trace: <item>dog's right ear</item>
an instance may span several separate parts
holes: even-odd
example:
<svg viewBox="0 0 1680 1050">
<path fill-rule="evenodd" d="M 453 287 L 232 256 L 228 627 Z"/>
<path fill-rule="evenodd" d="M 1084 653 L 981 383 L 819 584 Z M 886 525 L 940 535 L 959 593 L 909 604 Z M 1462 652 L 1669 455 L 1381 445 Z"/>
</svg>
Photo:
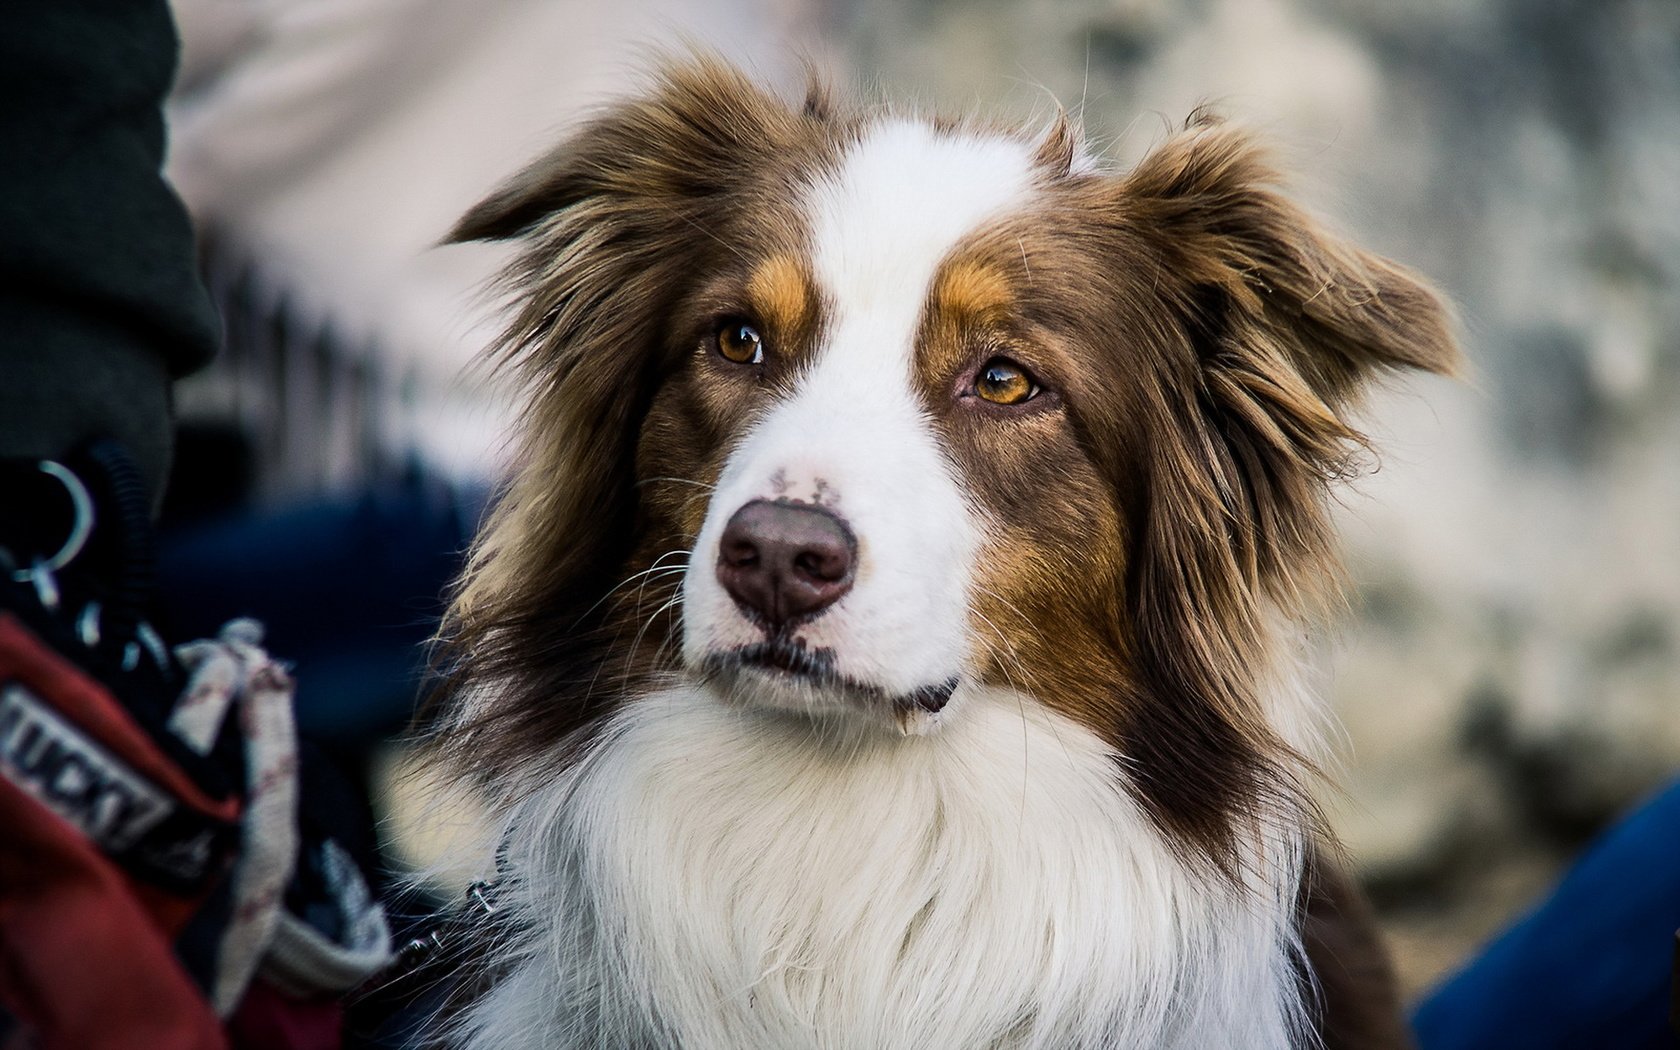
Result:
<svg viewBox="0 0 1680 1050">
<path fill-rule="evenodd" d="M 727 63 L 708 55 L 695 55 L 667 66 L 651 95 L 616 106 L 526 168 L 467 212 L 445 238 L 446 243 L 511 239 L 532 232 L 543 220 L 583 201 L 604 196 L 641 200 L 656 206 L 690 203 L 726 193 L 753 173 L 741 169 L 747 159 L 797 147 L 802 121 L 825 118 L 822 90 L 812 87 L 803 110 L 795 110 L 767 93 Z"/>
</svg>

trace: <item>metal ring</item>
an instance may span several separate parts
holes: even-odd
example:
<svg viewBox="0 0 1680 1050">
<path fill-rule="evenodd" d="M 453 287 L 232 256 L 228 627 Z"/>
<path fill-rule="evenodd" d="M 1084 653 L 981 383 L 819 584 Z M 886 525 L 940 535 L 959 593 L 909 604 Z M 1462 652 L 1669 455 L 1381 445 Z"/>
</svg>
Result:
<svg viewBox="0 0 1680 1050">
<path fill-rule="evenodd" d="M 12 577 L 16 582 L 29 582 L 41 568 L 55 573 L 71 563 L 82 551 L 94 527 L 94 505 L 90 493 L 77 475 L 59 463 L 42 459 L 37 465 L 39 471 L 56 479 L 65 487 L 72 504 L 74 515 L 69 534 L 58 552 L 46 559 L 37 561 L 28 569 L 13 570 Z"/>
</svg>

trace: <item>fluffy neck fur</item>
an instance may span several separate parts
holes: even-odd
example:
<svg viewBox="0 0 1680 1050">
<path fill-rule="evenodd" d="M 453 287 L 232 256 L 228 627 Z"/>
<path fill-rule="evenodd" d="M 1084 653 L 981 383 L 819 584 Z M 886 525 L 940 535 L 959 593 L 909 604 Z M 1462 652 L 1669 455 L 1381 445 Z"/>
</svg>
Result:
<svg viewBox="0 0 1680 1050">
<path fill-rule="evenodd" d="M 1186 868 L 1128 795 L 1115 753 L 1089 730 L 1027 699 L 998 689 L 961 692 L 933 734 L 900 738 L 742 710 L 697 687 L 678 686 L 628 704 L 609 719 L 564 773 L 530 789 L 505 813 L 507 972 L 492 991 L 457 1019 L 456 1044 L 473 1050 L 602 1046 L 726 1050 L 970 1048 L 1285 1047 L 1299 1042 L 1301 1008 L 1293 914 L 1303 846 L 1296 814 L 1274 814 L 1245 858 L 1246 886 Z"/>
</svg>

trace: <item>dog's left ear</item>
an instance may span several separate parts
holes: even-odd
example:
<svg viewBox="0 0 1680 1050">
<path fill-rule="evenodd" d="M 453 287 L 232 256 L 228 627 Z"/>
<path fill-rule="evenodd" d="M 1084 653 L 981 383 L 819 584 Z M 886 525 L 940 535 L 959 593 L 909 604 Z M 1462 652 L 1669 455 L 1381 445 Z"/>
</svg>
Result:
<svg viewBox="0 0 1680 1050">
<path fill-rule="evenodd" d="M 1345 475 L 1365 442 L 1348 415 L 1373 377 L 1401 368 L 1451 374 L 1460 361 L 1447 308 L 1420 277 L 1332 235 L 1277 190 L 1277 176 L 1247 134 L 1202 116 L 1153 151 L 1132 172 L 1112 182 L 1114 211 L 1154 272 L 1148 294 L 1150 317 L 1170 318 L 1184 341 L 1148 361 L 1162 376 L 1149 395 L 1160 419 L 1143 461 L 1128 598 L 1142 686 L 1163 700 L 1156 708 L 1179 722 L 1164 733 L 1137 733 L 1128 746 L 1144 769 L 1185 767 L 1185 740 L 1208 742 L 1182 776 L 1156 778 L 1157 811 L 1182 829 L 1219 828 L 1226 843 L 1235 825 L 1204 785 L 1230 785 L 1231 807 L 1270 793 L 1306 797 L 1262 704 L 1271 668 L 1275 612 L 1291 618 L 1313 607 L 1325 593 L 1336 560 L 1328 507 L 1330 484 Z"/>
<path fill-rule="evenodd" d="M 1195 353 L 1197 404 L 1180 408 L 1212 452 L 1221 507 L 1206 509 L 1219 534 L 1206 539 L 1235 553 L 1249 588 L 1297 595 L 1295 567 L 1324 555 L 1329 544 L 1322 505 L 1327 481 L 1340 477 L 1363 439 L 1349 419 L 1372 378 L 1406 368 L 1453 375 L 1461 364 L 1449 310 L 1422 277 L 1333 235 L 1277 190 L 1279 178 L 1248 134 L 1201 114 L 1121 179 L 1119 201 L 1135 228 L 1150 240 Z"/>
<path fill-rule="evenodd" d="M 1123 181 L 1123 198 L 1163 237 L 1162 245 L 1183 276 L 1210 296 L 1196 305 L 1207 336 L 1232 346 L 1246 338 L 1248 350 L 1276 351 L 1316 398 L 1333 411 L 1347 404 L 1371 377 L 1386 369 L 1413 368 L 1443 374 L 1455 374 L 1461 362 L 1447 309 L 1421 276 L 1334 236 L 1278 191 L 1279 178 L 1262 150 L 1246 132 L 1200 112 L 1176 135 L 1150 153 Z"/>
</svg>

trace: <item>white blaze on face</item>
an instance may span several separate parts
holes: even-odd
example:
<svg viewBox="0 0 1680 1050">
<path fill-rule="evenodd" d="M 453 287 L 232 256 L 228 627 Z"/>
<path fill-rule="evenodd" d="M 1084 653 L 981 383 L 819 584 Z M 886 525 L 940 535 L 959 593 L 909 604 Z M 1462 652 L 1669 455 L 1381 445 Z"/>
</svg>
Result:
<svg viewBox="0 0 1680 1050">
<path fill-rule="evenodd" d="M 836 604 L 794 632 L 808 646 L 832 650 L 840 674 L 897 696 L 960 676 L 967 661 L 967 593 L 981 529 L 922 405 L 913 380 L 917 333 L 935 274 L 952 249 L 989 220 L 1023 205 L 1034 184 L 1030 147 L 1012 140 L 936 131 L 919 122 L 896 120 L 877 125 L 847 152 L 838 168 L 807 189 L 806 206 L 812 235 L 812 270 L 825 304 L 825 327 L 813 362 L 790 397 L 772 409 L 729 458 L 715 492 L 684 585 L 685 659 L 695 667 L 710 654 L 762 641 L 763 633 L 740 613 L 716 579 L 718 537 L 734 511 L 752 500 L 781 498 L 822 503 L 846 521 L 857 539 L 858 560 L 854 588 Z M 779 699 L 771 687 L 761 699 L 774 705 Z"/>
</svg>

